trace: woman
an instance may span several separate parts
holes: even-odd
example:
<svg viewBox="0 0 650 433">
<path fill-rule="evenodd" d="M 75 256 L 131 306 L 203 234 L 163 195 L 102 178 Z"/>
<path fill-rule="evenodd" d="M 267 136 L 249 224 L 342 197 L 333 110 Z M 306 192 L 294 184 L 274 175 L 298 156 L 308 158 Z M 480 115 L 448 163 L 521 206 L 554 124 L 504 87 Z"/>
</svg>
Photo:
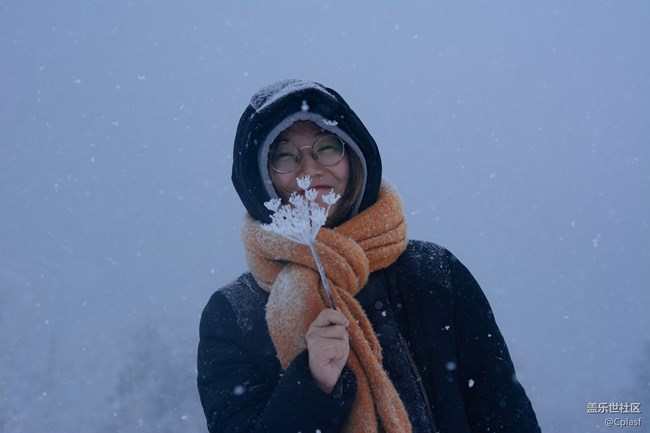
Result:
<svg viewBox="0 0 650 433">
<path fill-rule="evenodd" d="M 451 432 L 540 432 L 530 401 L 515 376 L 513 364 L 483 292 L 466 268 L 449 251 L 432 243 L 408 240 L 399 197 L 393 186 L 381 181 L 381 161 L 375 141 L 345 101 L 333 90 L 316 83 L 287 79 L 260 90 L 242 115 L 235 138 L 232 181 L 248 213 L 242 236 L 250 271 L 214 294 L 202 314 L 198 360 L 198 387 L 210 432 Z M 300 192 L 295 178 L 309 175 L 320 197 L 332 190 L 342 196 L 330 211 L 326 226 L 318 234 L 316 245 L 333 292 L 336 309 L 330 307 L 308 248 L 262 229 L 262 224 L 270 222 L 270 210 L 263 204 L 274 197 L 286 201 L 292 192 Z"/>
</svg>

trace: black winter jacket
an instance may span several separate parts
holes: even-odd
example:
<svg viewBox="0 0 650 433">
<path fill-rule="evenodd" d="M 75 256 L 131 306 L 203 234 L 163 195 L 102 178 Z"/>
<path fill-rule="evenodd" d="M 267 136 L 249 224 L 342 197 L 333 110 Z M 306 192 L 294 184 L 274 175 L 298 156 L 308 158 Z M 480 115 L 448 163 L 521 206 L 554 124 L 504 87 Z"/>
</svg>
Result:
<svg viewBox="0 0 650 433">
<path fill-rule="evenodd" d="M 410 241 L 407 249 L 393 265 L 371 274 L 369 282 L 357 296 L 377 333 L 384 352 L 384 365 L 407 409 L 415 431 L 434 431 L 444 433 L 510 432 L 517 433 L 540 432 L 532 406 L 517 378 L 504 340 L 496 324 L 487 300 L 469 271 L 448 251 L 432 243 Z M 355 397 L 356 385 L 353 373 L 346 366 L 341 377 L 340 393 L 334 396 L 323 393 L 311 378 L 306 351 L 299 355 L 285 371 L 281 370 L 265 319 L 267 295 L 247 272 L 211 297 L 201 318 L 198 360 L 198 387 L 210 432 L 273 432 L 339 432 Z M 405 363 L 388 356 L 395 353 L 400 342 L 406 349 L 409 362 Z M 409 382 L 402 380 L 405 375 L 422 379 Z"/>
</svg>

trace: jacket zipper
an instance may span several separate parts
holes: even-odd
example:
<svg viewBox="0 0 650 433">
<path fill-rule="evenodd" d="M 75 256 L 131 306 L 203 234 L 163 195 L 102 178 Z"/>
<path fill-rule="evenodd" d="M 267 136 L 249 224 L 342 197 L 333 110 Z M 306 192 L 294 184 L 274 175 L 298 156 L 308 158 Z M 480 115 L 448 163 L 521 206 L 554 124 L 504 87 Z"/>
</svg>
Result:
<svg viewBox="0 0 650 433">
<path fill-rule="evenodd" d="M 420 388 L 422 395 L 424 399 L 428 417 L 433 431 L 433 433 L 438 433 L 435 423 L 429 400 L 424 386 L 422 378 L 416 365 L 413 359 L 412 355 L 408 346 L 402 335 L 398 333 L 401 342 L 405 350 L 408 359 L 412 369 L 416 377 L 416 381 Z"/>
</svg>

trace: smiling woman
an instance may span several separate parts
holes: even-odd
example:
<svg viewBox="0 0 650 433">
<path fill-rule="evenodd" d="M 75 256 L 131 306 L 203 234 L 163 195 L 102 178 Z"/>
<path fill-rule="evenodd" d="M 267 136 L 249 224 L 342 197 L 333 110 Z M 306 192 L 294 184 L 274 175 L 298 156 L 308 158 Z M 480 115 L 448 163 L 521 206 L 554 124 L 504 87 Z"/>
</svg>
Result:
<svg viewBox="0 0 650 433">
<path fill-rule="evenodd" d="M 320 193 L 317 198 L 318 203 L 323 206 L 322 197 L 331 190 L 345 197 L 348 190 L 353 194 L 356 189 L 354 184 L 355 178 L 350 176 L 350 168 L 353 163 L 350 158 L 345 158 L 345 144 L 339 137 L 325 131 L 312 122 L 298 121 L 282 132 L 271 146 L 269 153 L 269 169 L 275 190 L 285 203 L 293 192 L 300 192 L 296 177 L 309 176 L 315 181 L 310 185 Z M 331 211 L 333 217 L 328 221 L 328 225 L 333 225 L 341 220 L 344 214 L 351 210 L 345 206 L 350 204 L 350 200 L 343 199 L 343 206 L 338 202 L 332 206 Z"/>
<path fill-rule="evenodd" d="M 307 431 L 359 433 L 470 432 L 532 433 L 540 431 L 530 401 L 515 376 L 514 367 L 487 300 L 468 270 L 447 250 L 433 243 L 408 240 L 399 194 L 391 184 L 381 179 L 381 161 L 376 143 L 359 119 L 336 91 L 308 81 L 285 80 L 258 91 L 242 116 L 235 139 L 232 180 L 248 213 L 242 234 L 249 271 L 213 295 L 202 314 L 198 360 L 198 386 L 210 432 L 272 432 Z M 330 191 L 344 196 L 314 241 L 334 301 L 329 303 L 308 247 L 264 229 L 263 223 L 269 223 L 271 210 L 263 204 L 270 201 L 278 205 L 305 188 L 297 180 L 308 175 L 320 197 Z"/>
</svg>

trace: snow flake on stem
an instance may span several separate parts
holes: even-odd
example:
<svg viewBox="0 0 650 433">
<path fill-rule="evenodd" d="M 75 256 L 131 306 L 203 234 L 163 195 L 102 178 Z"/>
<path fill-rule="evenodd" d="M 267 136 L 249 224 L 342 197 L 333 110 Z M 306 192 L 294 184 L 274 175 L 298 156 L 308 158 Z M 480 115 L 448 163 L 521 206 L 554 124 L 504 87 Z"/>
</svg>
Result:
<svg viewBox="0 0 650 433">
<path fill-rule="evenodd" d="M 312 180 L 310 176 L 306 176 L 304 177 L 300 177 L 296 178 L 298 186 L 305 191 L 308 190 Z"/>
<path fill-rule="evenodd" d="M 273 212 L 277 212 L 281 204 L 281 199 L 277 198 L 275 199 L 271 199 L 271 200 L 264 203 L 265 207 Z"/>
</svg>

